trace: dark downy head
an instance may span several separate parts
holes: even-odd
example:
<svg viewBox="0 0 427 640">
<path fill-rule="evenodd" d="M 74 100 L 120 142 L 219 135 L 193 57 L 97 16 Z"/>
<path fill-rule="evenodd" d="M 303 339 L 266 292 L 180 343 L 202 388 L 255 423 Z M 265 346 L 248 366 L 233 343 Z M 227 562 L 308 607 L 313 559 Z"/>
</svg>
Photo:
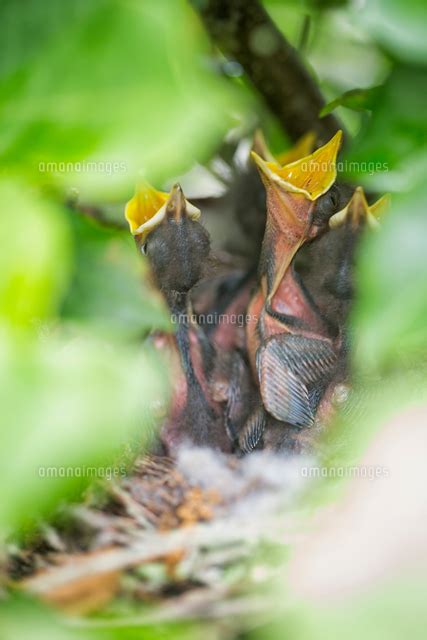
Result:
<svg viewBox="0 0 427 640">
<path fill-rule="evenodd" d="M 319 227 L 326 226 L 329 222 L 330 218 L 343 209 L 349 202 L 354 192 L 354 188 L 349 185 L 342 183 L 334 183 L 328 191 L 319 197 L 316 203 L 316 206 L 313 213 L 313 224 Z"/>
<path fill-rule="evenodd" d="M 346 326 L 348 314 L 354 297 L 354 265 L 361 235 L 367 230 L 376 230 L 379 226 L 378 219 L 387 202 L 387 197 L 382 198 L 372 205 L 368 205 L 363 190 L 359 187 L 348 197 L 350 187 L 337 185 L 339 193 L 334 196 L 338 201 L 343 200 L 345 204 L 337 211 L 330 215 L 331 202 L 325 204 L 325 209 L 320 211 L 328 222 L 329 231 L 311 243 L 299 254 L 296 268 L 311 296 L 316 302 L 322 315 L 329 325 L 334 336 L 339 335 Z"/>
<path fill-rule="evenodd" d="M 201 212 L 187 201 L 179 184 L 175 184 L 169 194 L 157 191 L 145 183 L 126 207 L 126 216 L 138 246 L 149 259 L 157 286 L 165 292 L 187 293 L 197 282 L 200 278 L 204 261 L 210 251 L 210 242 L 208 233 L 198 221 Z"/>
</svg>

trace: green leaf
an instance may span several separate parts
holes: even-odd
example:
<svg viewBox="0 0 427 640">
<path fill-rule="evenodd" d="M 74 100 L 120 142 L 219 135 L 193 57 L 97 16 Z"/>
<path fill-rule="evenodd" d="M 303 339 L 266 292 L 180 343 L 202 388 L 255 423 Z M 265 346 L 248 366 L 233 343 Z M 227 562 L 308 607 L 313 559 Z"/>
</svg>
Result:
<svg viewBox="0 0 427 640">
<path fill-rule="evenodd" d="M 417 63 L 427 61 L 427 40 L 425 36 L 426 8 L 424 0 L 369 0 L 363 4 L 362 8 L 357 10 L 354 16 L 359 23 L 370 32 L 373 37 L 383 45 L 398 59 Z"/>
<path fill-rule="evenodd" d="M 70 286 L 64 301 L 62 312 L 62 319 L 89 324 L 98 332 L 104 334 L 114 332 L 116 336 L 135 338 L 142 336 L 154 328 L 170 330 L 169 316 L 161 298 L 149 289 L 147 282 L 147 269 L 142 257 L 138 255 L 134 242 L 128 231 L 120 232 L 105 229 L 74 212 L 70 212 L 71 226 L 75 248 L 75 264 Z"/>
<path fill-rule="evenodd" d="M 70 264 L 70 239 L 64 215 L 58 207 L 46 199 L 42 199 L 38 194 L 23 183 L 1 180 L 0 185 L 0 242 L 2 249 L 0 255 L 0 318 L 15 326 L 36 326 L 42 321 L 54 314 L 59 304 L 68 279 Z"/>
<path fill-rule="evenodd" d="M 92 636 L 81 631 L 75 631 L 67 627 L 64 623 L 60 621 L 59 617 L 46 607 L 21 596 L 15 596 L 1 602 L 0 607 L 0 635 L 3 640 L 75 640 L 89 640 Z"/>
<path fill-rule="evenodd" d="M 197 156 L 204 156 L 232 124 L 238 122 L 241 104 L 232 83 L 215 76 L 203 61 L 209 50 L 206 35 L 185 0 L 126 2 L 119 0 L 74 1 L 50 0 L 47 5 L 28 0 L 18 3 L 7 0 L 0 6 L 0 38 L 6 53 L 0 64 L 0 160 L 19 175 L 24 173 L 40 184 L 54 180 L 58 184 L 76 188 L 106 200 L 119 192 L 127 194 L 141 170 L 154 183 L 174 173 L 182 173 Z"/>
<path fill-rule="evenodd" d="M 346 174 L 357 182 L 361 181 L 372 189 L 394 191 L 407 190 L 424 179 L 427 162 L 427 122 L 425 116 L 427 109 L 427 70 L 407 67 L 396 67 L 383 86 L 374 91 L 372 106 L 372 116 L 354 141 L 346 159 Z"/>
<path fill-rule="evenodd" d="M 280 640 L 286 637 L 291 637 L 296 640 L 316 640 L 320 637 L 330 640 L 340 640 L 344 637 L 348 640 L 398 640 L 408 634 L 414 640 L 424 639 L 427 620 L 424 601 L 425 585 L 421 579 L 413 576 L 397 578 L 393 575 L 390 581 L 385 579 L 366 588 L 351 592 L 351 597 L 343 597 L 340 601 L 332 596 L 326 607 L 321 597 L 296 598 L 288 589 L 280 594 L 281 601 L 293 601 L 289 611 L 284 610 L 280 615 L 280 623 L 276 620 L 266 628 L 261 628 L 258 634 L 258 639 Z"/>
<path fill-rule="evenodd" d="M 0 336 L 0 363 L 2 422 L 0 433 L 0 530 L 34 523 L 35 518 L 48 514 L 62 497 L 75 498 L 91 482 L 98 477 L 115 478 L 122 477 L 127 470 L 122 465 L 114 466 L 114 462 L 133 435 L 142 443 L 153 424 L 152 408 L 164 405 L 166 380 L 158 358 L 146 351 L 125 346 L 121 343 L 101 341 L 89 336 L 48 336 L 38 342 L 20 334 L 12 334 L 2 326 Z"/>
<path fill-rule="evenodd" d="M 314 8 L 312 9 L 321 10 L 341 8 L 348 4 L 348 0 L 308 0 L 307 3 L 308 6 Z"/>
<path fill-rule="evenodd" d="M 372 87 L 367 89 L 353 89 L 344 93 L 330 102 L 320 111 L 319 116 L 323 117 L 335 110 L 338 106 L 343 106 L 356 111 L 361 111 L 370 110 L 374 102 L 374 98 L 379 88 L 380 87 Z"/>
<path fill-rule="evenodd" d="M 359 294 L 353 316 L 355 360 L 358 369 L 366 373 L 385 373 L 392 369 L 416 367 L 425 362 L 427 355 L 427 326 L 425 320 L 427 316 L 427 254 L 426 249 L 427 227 L 427 188 L 423 185 L 409 194 L 394 196 L 390 214 L 386 213 L 381 231 L 366 237 L 360 255 L 358 274 L 358 286 Z"/>
</svg>

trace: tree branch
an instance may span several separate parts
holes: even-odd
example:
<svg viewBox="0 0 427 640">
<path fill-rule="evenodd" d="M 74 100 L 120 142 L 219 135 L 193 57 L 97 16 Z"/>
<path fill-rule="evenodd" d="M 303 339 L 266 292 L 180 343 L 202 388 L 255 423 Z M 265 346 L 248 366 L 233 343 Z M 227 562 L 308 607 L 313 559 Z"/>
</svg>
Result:
<svg viewBox="0 0 427 640">
<path fill-rule="evenodd" d="M 194 8 L 198 11 L 207 30 L 213 40 L 227 57 L 238 61 L 271 110 L 279 120 L 291 139 L 295 141 L 309 130 L 315 130 L 320 143 L 324 143 L 331 138 L 338 129 L 342 127 L 333 114 L 319 119 L 319 113 L 325 102 L 318 88 L 302 62 L 297 52 L 287 41 L 258 0 L 189 0 Z"/>
<path fill-rule="evenodd" d="M 77 200 L 70 197 L 65 203 L 70 209 L 84 217 L 94 220 L 103 227 L 115 230 L 127 230 L 128 226 L 125 221 L 113 219 L 100 207 L 89 204 L 81 203 Z"/>
</svg>

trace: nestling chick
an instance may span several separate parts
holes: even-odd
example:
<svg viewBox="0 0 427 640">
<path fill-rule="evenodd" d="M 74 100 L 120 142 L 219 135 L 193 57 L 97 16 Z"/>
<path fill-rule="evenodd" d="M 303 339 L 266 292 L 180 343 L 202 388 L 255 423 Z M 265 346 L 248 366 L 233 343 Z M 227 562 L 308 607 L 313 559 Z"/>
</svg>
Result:
<svg viewBox="0 0 427 640">
<path fill-rule="evenodd" d="M 177 324 L 176 343 L 180 356 L 182 373 L 175 382 L 176 393 L 170 415 L 162 431 L 162 437 L 167 447 L 172 448 L 187 438 L 198 444 L 227 449 L 230 445 L 221 421 L 222 409 L 212 398 L 207 377 L 211 347 L 193 320 L 189 294 L 190 290 L 199 280 L 205 260 L 209 254 L 210 244 L 208 233 L 198 221 L 201 213 L 186 200 L 179 185 L 175 185 L 169 195 L 146 186 L 127 204 L 126 215 L 138 246 L 148 257 L 156 284 L 163 293 L 171 311 L 173 320 Z M 157 338 L 157 343 L 170 344 Z"/>
</svg>

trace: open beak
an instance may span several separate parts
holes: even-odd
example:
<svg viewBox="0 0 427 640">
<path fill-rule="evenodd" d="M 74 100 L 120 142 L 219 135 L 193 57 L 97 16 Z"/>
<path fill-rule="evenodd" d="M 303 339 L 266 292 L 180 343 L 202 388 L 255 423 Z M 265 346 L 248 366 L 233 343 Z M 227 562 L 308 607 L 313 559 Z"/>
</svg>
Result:
<svg viewBox="0 0 427 640">
<path fill-rule="evenodd" d="M 252 149 L 253 152 L 265 161 L 281 165 L 289 164 L 311 154 L 315 148 L 316 136 L 315 132 L 310 131 L 305 134 L 289 149 L 275 156 L 273 154 L 270 150 L 261 129 L 257 129 L 254 134 Z"/>
<path fill-rule="evenodd" d="M 328 190 L 336 180 L 336 160 L 343 133 L 339 131 L 329 142 L 312 153 L 282 166 L 276 162 L 264 159 L 254 150 L 251 155 L 257 166 L 266 189 L 267 203 L 267 224 L 266 237 L 268 233 L 269 250 L 274 256 L 274 278 L 267 294 L 270 300 L 276 291 L 292 259 L 299 248 L 312 234 L 312 214 L 315 201 Z M 300 149 L 306 149 L 311 138 L 306 138 Z"/>
<path fill-rule="evenodd" d="M 251 155 L 256 163 L 266 186 L 275 185 L 287 192 L 301 194 L 310 201 L 314 201 L 328 190 L 336 180 L 336 160 L 342 138 L 342 132 L 338 131 L 329 142 L 312 153 L 282 166 L 274 161 L 265 160 L 253 151 Z"/>
<path fill-rule="evenodd" d="M 371 205 L 368 204 L 362 187 L 357 187 L 352 197 L 346 206 L 330 218 L 329 223 L 330 228 L 336 228 L 344 224 L 348 224 L 355 231 L 365 224 L 370 228 L 376 230 L 380 225 L 379 221 L 382 214 L 389 205 L 390 199 L 388 193 Z"/>
<path fill-rule="evenodd" d="M 276 162 L 280 165 L 287 165 L 311 154 L 315 147 L 316 139 L 316 135 L 314 131 L 309 131 L 296 142 L 294 146 L 276 156 Z"/>
<path fill-rule="evenodd" d="M 145 242 L 149 234 L 161 224 L 166 217 L 173 217 L 178 221 L 183 215 L 187 215 L 192 219 L 198 219 L 200 216 L 200 210 L 186 200 L 179 184 L 175 184 L 172 188 L 170 194 L 160 191 L 158 191 L 146 182 L 144 182 L 139 185 L 133 198 L 126 204 L 125 211 L 125 217 L 129 224 L 130 230 L 133 236 L 142 244 Z"/>
<path fill-rule="evenodd" d="M 200 210 L 186 199 L 180 185 L 177 182 L 172 188 L 166 203 L 166 214 L 169 219 L 173 218 L 178 221 L 185 216 L 193 220 L 198 220 L 201 214 Z"/>
<path fill-rule="evenodd" d="M 275 158 L 268 146 L 263 133 L 260 129 L 257 129 L 254 134 L 251 151 L 264 160 L 271 162 L 275 162 Z"/>
</svg>

